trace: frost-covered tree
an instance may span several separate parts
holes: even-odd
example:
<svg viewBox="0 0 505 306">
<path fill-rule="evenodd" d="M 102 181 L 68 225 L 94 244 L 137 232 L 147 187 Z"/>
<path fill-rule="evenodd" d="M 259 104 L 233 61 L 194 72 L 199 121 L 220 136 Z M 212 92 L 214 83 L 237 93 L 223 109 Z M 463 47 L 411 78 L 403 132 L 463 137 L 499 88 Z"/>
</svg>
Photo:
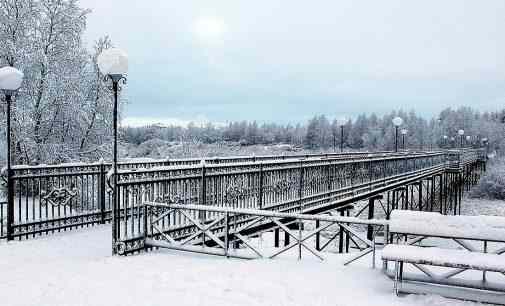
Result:
<svg viewBox="0 0 505 306">
<path fill-rule="evenodd" d="M 77 0 L 0 0 L 0 66 L 9 65 L 24 71 L 25 79 L 14 104 L 13 115 L 13 143 L 17 163 L 35 163 L 40 162 L 51 163 L 75 160 L 90 159 L 108 155 L 110 151 L 106 144 L 110 143 L 111 109 L 111 93 L 103 82 L 103 76 L 99 73 L 96 63 L 96 57 L 104 49 L 113 45 L 108 37 L 99 39 L 91 53 L 87 51 L 83 43 L 83 35 L 86 25 L 86 18 L 90 11 L 80 7 Z"/>
</svg>

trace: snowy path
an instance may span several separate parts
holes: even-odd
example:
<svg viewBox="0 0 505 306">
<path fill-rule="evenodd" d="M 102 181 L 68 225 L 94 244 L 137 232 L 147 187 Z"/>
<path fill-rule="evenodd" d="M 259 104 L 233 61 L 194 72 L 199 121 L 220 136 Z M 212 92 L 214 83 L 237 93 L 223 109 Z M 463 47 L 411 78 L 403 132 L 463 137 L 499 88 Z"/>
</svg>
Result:
<svg viewBox="0 0 505 306">
<path fill-rule="evenodd" d="M 323 263 L 307 257 L 300 262 L 290 258 L 247 261 L 163 251 L 128 257 L 111 257 L 110 252 L 110 231 L 107 226 L 103 226 L 20 242 L 0 243 L 0 305 L 24 305 L 52 306 L 63 305 L 136 305 L 235 305 L 343 305 L 405 305 L 422 306 L 445 305 L 456 306 L 477 304 L 430 296 L 412 295 L 398 299 L 392 292 L 392 282 L 381 273 L 380 269 L 372 270 L 369 266 L 369 260 L 346 267 L 340 264 L 343 257 L 331 254 L 329 260 Z"/>
</svg>

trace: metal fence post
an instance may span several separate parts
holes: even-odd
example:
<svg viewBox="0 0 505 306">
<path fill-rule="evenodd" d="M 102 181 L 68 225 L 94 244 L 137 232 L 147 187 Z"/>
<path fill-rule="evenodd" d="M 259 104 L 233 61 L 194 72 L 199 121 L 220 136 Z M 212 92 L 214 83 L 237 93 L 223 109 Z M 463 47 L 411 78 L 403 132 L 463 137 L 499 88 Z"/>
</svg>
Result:
<svg viewBox="0 0 505 306">
<path fill-rule="evenodd" d="M 143 210 L 144 215 L 143 216 L 143 223 L 144 237 L 144 241 L 148 236 L 148 207 L 145 203 L 144 205 Z"/>
<path fill-rule="evenodd" d="M 263 179 L 264 175 L 263 170 L 263 162 L 260 162 L 260 166 L 259 181 L 258 200 L 258 209 L 262 209 L 263 205 Z"/>
<path fill-rule="evenodd" d="M 368 210 L 368 218 L 369 220 L 374 218 L 375 204 L 375 200 L 379 200 L 383 198 L 382 195 L 379 195 L 372 197 L 369 199 Z M 367 228 L 367 238 L 368 240 L 372 240 L 374 236 L 373 233 L 374 228 L 372 225 L 368 225 Z"/>
<path fill-rule="evenodd" d="M 298 260 L 301 260 L 302 254 L 302 242 L 301 244 L 302 236 L 302 220 L 300 219 L 298 219 Z"/>
<path fill-rule="evenodd" d="M 229 213 L 227 212 L 225 213 L 224 226 L 224 249 L 225 255 L 228 259 L 229 255 L 228 253 L 229 245 Z"/>
<path fill-rule="evenodd" d="M 341 226 L 339 226 L 339 253 L 343 253 L 344 235 L 344 228 Z M 341 211 L 340 209 L 340 216 L 343 217 L 345 212 L 344 212 L 343 208 Z"/>
<path fill-rule="evenodd" d="M 200 191 L 200 199 L 199 204 L 201 205 L 205 205 L 206 203 L 206 186 L 205 182 L 206 172 L 206 167 L 205 160 L 202 159 L 201 164 L 201 172 Z M 201 221 L 205 219 L 205 211 L 200 211 L 199 216 Z"/>
<path fill-rule="evenodd" d="M 105 222 L 105 207 L 106 179 L 106 175 L 104 161 L 103 159 L 100 160 L 99 173 L 99 182 L 100 186 L 99 191 L 99 195 L 98 204 L 99 202 L 100 215 L 101 219 L 100 220 L 100 224 L 104 224 Z"/>
<path fill-rule="evenodd" d="M 300 161 L 300 167 L 299 188 L 298 192 L 299 202 L 299 213 L 302 213 L 302 205 L 303 187 L 303 176 L 304 174 L 303 163 L 304 162 Z"/>
<path fill-rule="evenodd" d="M 13 174 L 13 170 L 9 167 L 7 170 L 7 225 L 6 223 L 7 227 L 6 226 L 7 234 L 7 239 L 8 241 L 13 240 L 14 228 L 13 229 L 14 221 L 14 189 Z"/>
<path fill-rule="evenodd" d="M 199 204 L 201 205 L 205 205 L 206 203 L 206 183 L 205 185 L 206 169 L 205 161 L 203 158 L 200 163 L 201 167 L 201 176 L 200 187 Z M 206 212 L 202 210 L 198 212 L 198 217 L 201 223 L 204 223 L 206 218 Z M 202 232 L 202 237 L 203 245 L 205 248 L 206 242 L 206 236 L 205 232 Z"/>
<path fill-rule="evenodd" d="M 383 243 L 385 248 L 389 242 L 389 224 L 385 224 L 384 227 L 384 241 Z M 388 262 L 387 260 L 383 260 L 383 267 L 382 267 L 384 272 L 386 272 L 388 268 Z"/>
</svg>

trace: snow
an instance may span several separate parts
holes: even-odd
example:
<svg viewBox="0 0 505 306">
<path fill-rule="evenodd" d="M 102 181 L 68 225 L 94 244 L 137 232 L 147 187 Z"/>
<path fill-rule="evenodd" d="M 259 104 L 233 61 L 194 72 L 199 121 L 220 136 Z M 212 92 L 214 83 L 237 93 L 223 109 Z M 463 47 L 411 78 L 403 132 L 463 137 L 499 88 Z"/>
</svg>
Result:
<svg viewBox="0 0 505 306">
<path fill-rule="evenodd" d="M 505 272 L 505 265 L 504 256 L 493 254 L 487 254 L 476 252 L 471 252 L 464 250 L 458 250 L 435 248 L 430 248 L 407 245 L 387 245 L 382 252 L 382 258 L 393 261 L 405 261 L 413 263 L 452 267 L 456 268 L 469 267 L 476 270 L 486 270 L 498 272 Z"/>
<path fill-rule="evenodd" d="M 153 305 L 320 305 L 428 306 L 436 305 L 457 306 L 479 304 L 448 299 L 432 295 L 411 295 L 399 298 L 393 294 L 392 281 L 384 275 L 380 269 L 371 269 L 368 260 L 344 267 L 342 263 L 348 255 L 329 254 L 327 261 L 321 262 L 315 258 L 306 257 L 299 261 L 292 257 L 287 256 L 272 260 L 257 260 L 249 261 L 161 250 L 128 257 L 111 256 L 110 226 L 100 226 L 19 242 L 0 242 L 0 269 L 1 273 L 0 294 L 2 305 L 16 306 L 21 305 L 104 305 L 108 306 Z"/>
<path fill-rule="evenodd" d="M 462 215 L 483 215 L 500 216 L 505 217 L 505 201 L 501 200 L 494 200 L 471 198 L 464 198 L 462 205 Z"/>
<path fill-rule="evenodd" d="M 438 213 L 400 210 L 396 210 L 391 213 L 390 228 L 390 232 L 401 233 L 407 233 L 425 236 L 437 236 L 497 241 L 505 241 L 505 217 L 479 215 L 481 216 L 445 216 Z"/>
</svg>

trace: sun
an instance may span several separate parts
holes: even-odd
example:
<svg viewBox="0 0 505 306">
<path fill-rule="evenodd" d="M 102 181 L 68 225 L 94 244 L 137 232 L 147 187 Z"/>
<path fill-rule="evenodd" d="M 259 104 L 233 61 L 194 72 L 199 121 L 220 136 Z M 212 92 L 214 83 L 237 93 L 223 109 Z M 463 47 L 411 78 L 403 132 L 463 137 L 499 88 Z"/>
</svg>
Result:
<svg viewBox="0 0 505 306">
<path fill-rule="evenodd" d="M 226 30 L 226 26 L 223 20 L 215 17 L 204 17 L 199 19 L 195 22 L 193 30 L 198 39 L 202 41 L 211 43 L 221 41 Z"/>
</svg>

